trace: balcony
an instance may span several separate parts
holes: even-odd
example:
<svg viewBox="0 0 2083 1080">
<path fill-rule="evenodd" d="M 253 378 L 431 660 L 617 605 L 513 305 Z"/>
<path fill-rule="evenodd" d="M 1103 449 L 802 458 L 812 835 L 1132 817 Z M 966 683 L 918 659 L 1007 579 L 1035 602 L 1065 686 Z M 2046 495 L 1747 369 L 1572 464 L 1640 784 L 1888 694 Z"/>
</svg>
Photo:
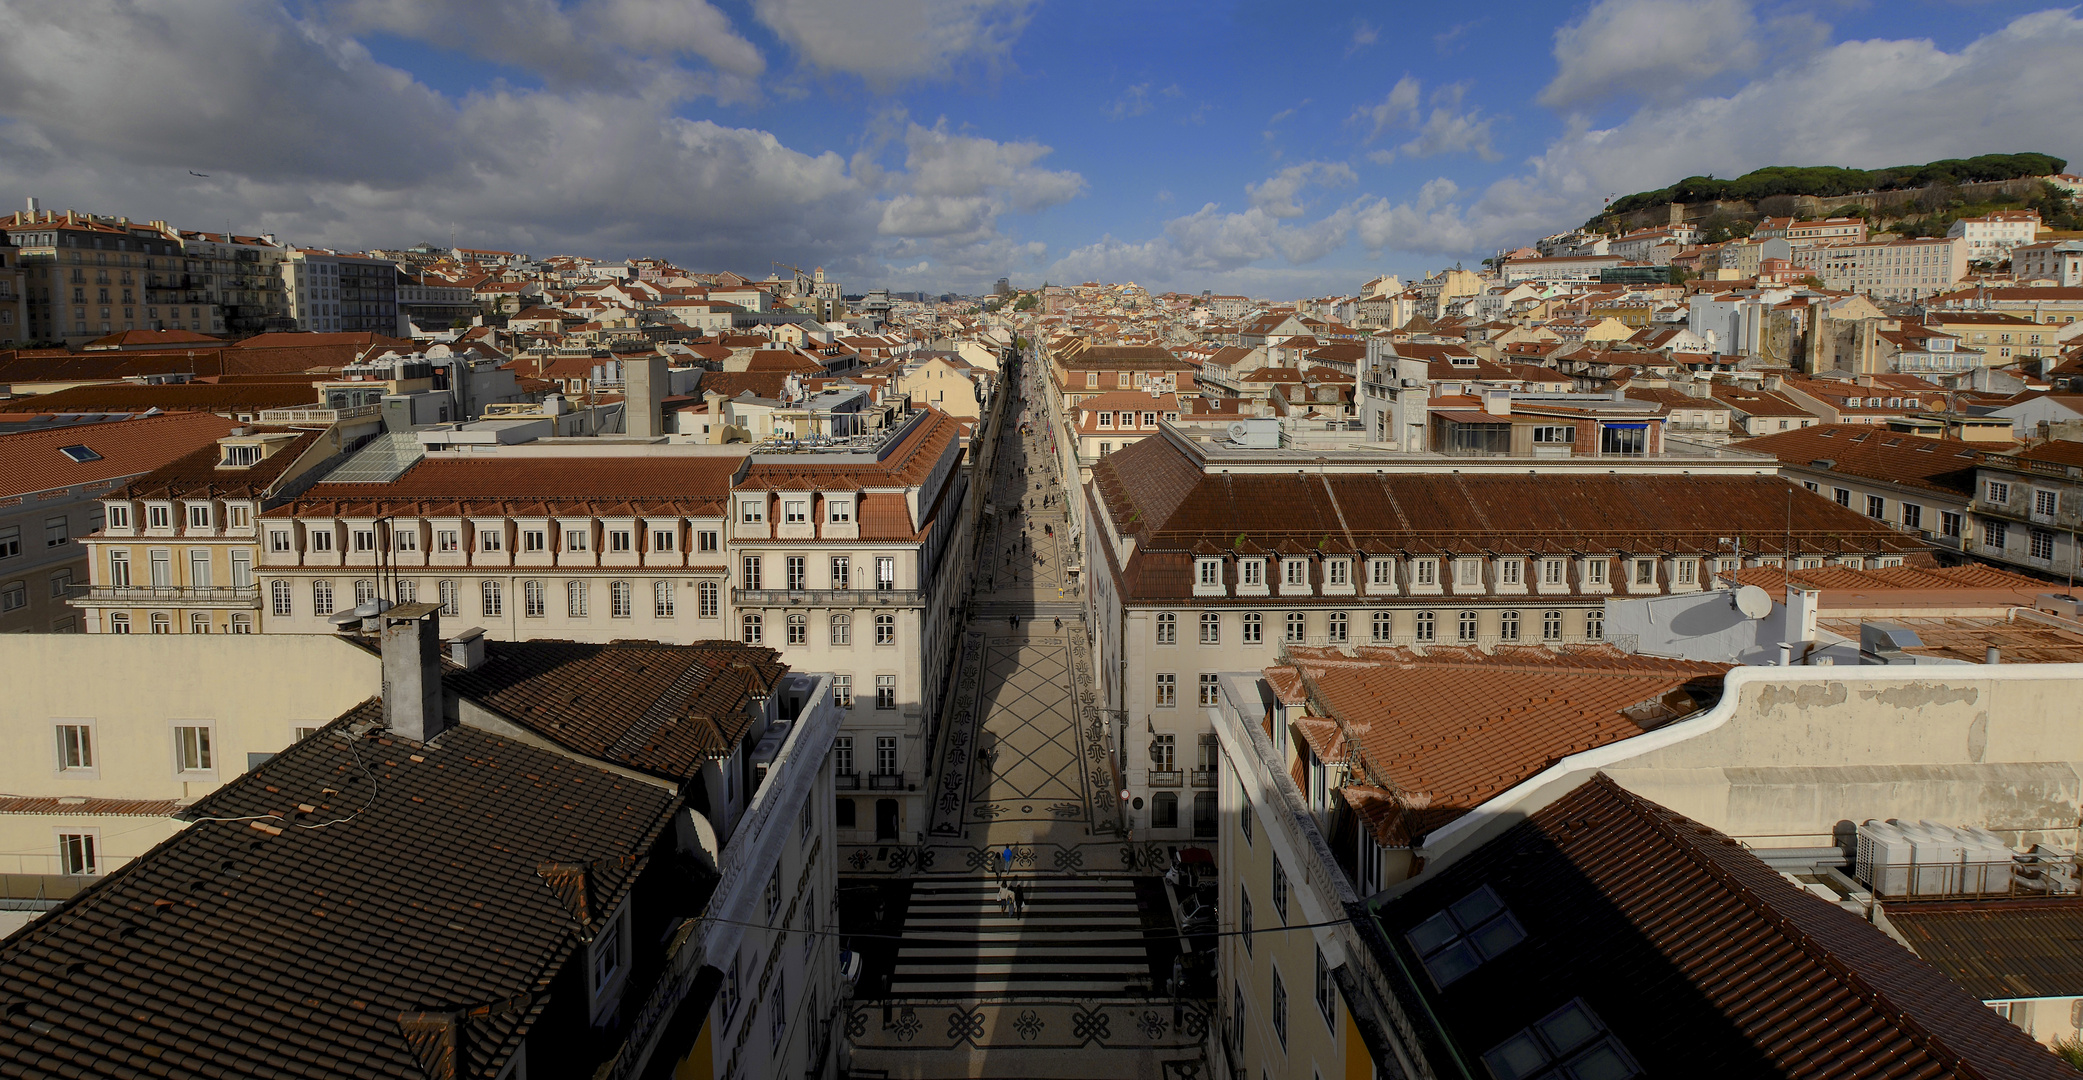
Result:
<svg viewBox="0 0 2083 1080">
<path fill-rule="evenodd" d="M 75 586 L 70 598 L 76 606 L 117 606 L 171 604 L 187 607 L 258 608 L 260 604 L 260 590 L 259 586 L 239 587 L 122 586 Z"/>
<path fill-rule="evenodd" d="M 861 775 L 857 772 L 835 773 L 835 787 L 839 790 L 861 790 Z"/>
<path fill-rule="evenodd" d="M 781 590 L 733 589 L 733 603 L 742 606 L 811 607 L 917 607 L 926 604 L 926 592 L 919 590 Z"/>
<path fill-rule="evenodd" d="M 1216 786 L 1216 770 L 1211 769 L 1192 769 L 1191 780 L 1191 786 L 1195 788 L 1212 788 Z"/>
<path fill-rule="evenodd" d="M 1148 785 L 1154 788 L 1159 787 L 1177 788 L 1183 786 L 1182 781 L 1183 775 L 1181 771 L 1176 769 L 1152 769 L 1149 773 Z"/>
<path fill-rule="evenodd" d="M 270 424 L 334 423 L 344 420 L 377 415 L 381 408 L 377 403 L 339 408 L 305 407 L 262 410 L 259 414 L 259 422 Z"/>
<path fill-rule="evenodd" d="M 870 776 L 870 790 L 877 790 L 898 791 L 904 789 L 904 774 L 900 772 L 878 772 Z"/>
</svg>

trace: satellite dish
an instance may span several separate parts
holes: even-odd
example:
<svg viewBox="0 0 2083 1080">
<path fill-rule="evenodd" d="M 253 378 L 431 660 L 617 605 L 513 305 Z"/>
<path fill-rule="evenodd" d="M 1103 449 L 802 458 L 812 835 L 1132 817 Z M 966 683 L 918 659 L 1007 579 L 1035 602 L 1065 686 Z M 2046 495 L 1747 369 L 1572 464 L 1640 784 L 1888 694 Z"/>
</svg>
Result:
<svg viewBox="0 0 2083 1080">
<path fill-rule="evenodd" d="M 1769 594 L 1762 588 L 1752 585 L 1745 585 L 1736 590 L 1732 599 L 1732 603 L 1736 610 L 1748 618 L 1755 620 L 1765 618 L 1773 609 L 1773 602 Z"/>
</svg>

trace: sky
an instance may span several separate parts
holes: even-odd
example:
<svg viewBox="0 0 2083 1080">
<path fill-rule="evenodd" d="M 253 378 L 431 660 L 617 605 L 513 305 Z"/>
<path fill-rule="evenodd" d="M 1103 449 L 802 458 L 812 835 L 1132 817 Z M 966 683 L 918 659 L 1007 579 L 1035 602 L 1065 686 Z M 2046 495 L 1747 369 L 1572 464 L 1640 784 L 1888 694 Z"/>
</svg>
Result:
<svg viewBox="0 0 2083 1080">
<path fill-rule="evenodd" d="M 645 255 L 763 278 L 777 263 L 823 268 L 847 288 L 979 292 L 1006 275 L 1019 287 L 1097 280 L 1278 299 L 1349 293 L 1383 272 L 1415 277 L 1578 225 L 1616 195 L 1776 164 L 1876 167 L 1987 153 L 2046 152 L 2083 165 L 2083 10 L 1988 0 L 1786 3 L 1751 0 L 1596 0 L 1590 3 L 1357 4 L 1200 0 L 0 0 L 0 195 L 68 208 L 354 250 L 425 242 L 615 259 Z"/>
</svg>

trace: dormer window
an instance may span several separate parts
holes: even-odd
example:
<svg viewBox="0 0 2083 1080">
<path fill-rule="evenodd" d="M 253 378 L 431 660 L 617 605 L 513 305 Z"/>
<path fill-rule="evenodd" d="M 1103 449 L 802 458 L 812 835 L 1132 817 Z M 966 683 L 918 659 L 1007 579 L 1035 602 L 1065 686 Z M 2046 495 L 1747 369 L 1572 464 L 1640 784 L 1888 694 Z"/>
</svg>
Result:
<svg viewBox="0 0 2083 1080">
<path fill-rule="evenodd" d="M 741 522 L 745 524 L 763 524 L 765 520 L 765 499 L 747 499 L 741 500 Z"/>
<path fill-rule="evenodd" d="M 223 446 L 221 465 L 228 467 L 247 467 L 258 463 L 262 458 L 260 446 L 251 444 L 232 444 Z"/>
<path fill-rule="evenodd" d="M 131 527 L 131 508 L 126 504 L 109 504 L 106 509 L 106 524 L 109 529 L 127 529 Z"/>
<path fill-rule="evenodd" d="M 194 504 L 187 507 L 187 515 L 188 529 L 210 529 L 212 517 L 210 505 L 206 504 Z"/>
<path fill-rule="evenodd" d="M 1343 559 L 1327 560 L 1325 565 L 1327 584 L 1335 586 L 1345 586 L 1350 584 L 1350 563 Z"/>
<path fill-rule="evenodd" d="M 1218 588 L 1221 584 L 1221 560 L 1217 558 L 1202 558 L 1197 560 L 1198 584 L 1204 588 Z"/>
<path fill-rule="evenodd" d="M 806 524 L 808 519 L 808 502 L 804 500 L 790 500 L 784 502 L 784 523 L 792 525 Z"/>
<path fill-rule="evenodd" d="M 1283 583 L 1288 586 L 1301 586 L 1307 584 L 1306 561 L 1299 559 L 1289 559 L 1283 561 Z"/>
<path fill-rule="evenodd" d="M 1110 411 L 1102 411 L 1097 414 L 1097 427 L 1104 429 L 1113 429 L 1113 413 Z"/>
<path fill-rule="evenodd" d="M 147 515 L 148 527 L 154 529 L 171 529 L 171 507 L 167 505 L 152 505 L 147 507 Z"/>
<path fill-rule="evenodd" d="M 828 510 L 828 519 L 830 523 L 841 524 L 850 523 L 853 519 L 853 508 L 852 501 L 847 498 L 827 498 L 826 503 Z"/>
</svg>

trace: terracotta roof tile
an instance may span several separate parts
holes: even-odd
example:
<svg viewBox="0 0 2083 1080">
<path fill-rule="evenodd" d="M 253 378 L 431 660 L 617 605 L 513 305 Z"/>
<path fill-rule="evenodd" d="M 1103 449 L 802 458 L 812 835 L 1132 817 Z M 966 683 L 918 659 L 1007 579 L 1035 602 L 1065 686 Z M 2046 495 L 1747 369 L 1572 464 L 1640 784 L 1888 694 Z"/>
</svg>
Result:
<svg viewBox="0 0 2083 1080">
<path fill-rule="evenodd" d="M 0 497 L 120 479 L 151 472 L 206 446 L 214 450 L 214 441 L 230 433 L 232 421 L 210 413 L 179 413 L 0 435 Z M 60 448 L 84 445 L 100 459 L 75 463 Z"/>
<path fill-rule="evenodd" d="M 1436 649 L 1422 655 L 1410 649 L 1363 647 L 1348 651 L 1290 646 L 1288 664 L 1307 685 L 1312 710 L 1327 713 L 1365 762 L 1353 778 L 1391 791 L 1404 812 L 1380 838 L 1386 843 L 1415 844 L 1430 832 L 1567 756 L 1630 737 L 1697 710 L 1718 696 L 1723 665 L 1632 656 L 1607 646 L 1505 648 L 1489 655 L 1473 649 Z"/>
</svg>

